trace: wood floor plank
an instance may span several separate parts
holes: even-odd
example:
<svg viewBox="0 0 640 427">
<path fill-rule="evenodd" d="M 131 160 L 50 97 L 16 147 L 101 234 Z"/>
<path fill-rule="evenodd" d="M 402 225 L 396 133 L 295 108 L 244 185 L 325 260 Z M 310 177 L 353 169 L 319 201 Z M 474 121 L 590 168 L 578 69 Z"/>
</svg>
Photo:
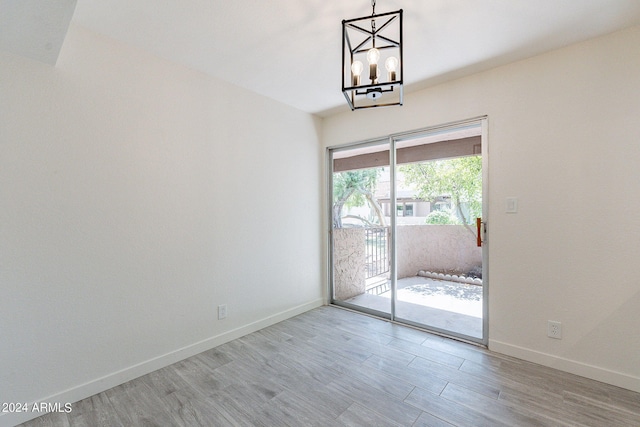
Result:
<svg viewBox="0 0 640 427">
<path fill-rule="evenodd" d="M 390 347 L 398 349 L 426 359 L 432 360 L 439 363 L 453 367 L 457 369 L 465 362 L 464 358 L 448 353 L 425 346 L 415 344 L 399 339 L 394 339 L 388 344 Z"/>
<path fill-rule="evenodd" d="M 50 413 L 39 417 L 21 424 L 20 427 L 69 427 L 70 423 L 66 413 L 61 413 Z"/>
<path fill-rule="evenodd" d="M 518 426 L 553 426 L 558 424 L 540 416 L 536 416 L 521 408 L 520 410 L 514 407 L 503 405 L 497 400 L 450 383 L 445 388 L 441 394 L 442 397 L 466 407 L 472 409 L 507 425 Z"/>
<path fill-rule="evenodd" d="M 273 403 L 282 413 L 286 415 L 285 422 L 292 426 L 315 426 L 322 427 L 331 425 L 335 423 L 335 417 L 330 416 L 326 411 L 319 410 L 320 408 L 295 393 L 288 391 L 284 391 L 273 399 Z"/>
<path fill-rule="evenodd" d="M 408 365 L 409 368 L 414 369 L 422 375 L 439 378 L 447 382 L 463 386 L 471 390 L 495 399 L 499 397 L 501 390 L 500 384 L 489 379 L 476 377 L 472 375 L 442 364 L 418 357 Z"/>
<path fill-rule="evenodd" d="M 242 359 L 250 360 L 252 363 L 261 364 L 267 361 L 269 357 L 265 357 L 261 352 L 253 351 L 254 350 L 247 341 L 240 338 L 221 345 L 218 347 L 220 351 L 226 354 L 234 361 Z"/>
<path fill-rule="evenodd" d="M 351 398 L 339 395 L 335 393 L 327 386 L 322 385 L 314 388 L 310 388 L 304 392 L 302 392 L 298 389 L 288 391 L 307 401 L 308 405 L 315 408 L 320 413 L 335 418 L 339 417 L 353 402 Z"/>
<path fill-rule="evenodd" d="M 383 345 L 389 342 L 393 337 L 386 333 L 376 331 L 371 327 L 379 325 L 382 320 L 361 316 L 364 318 L 356 319 L 351 316 L 344 317 L 338 316 L 336 317 L 326 318 L 321 318 L 322 322 L 320 323 L 326 325 L 329 321 L 333 329 L 348 332 L 354 335 L 383 344 Z M 421 340 L 425 340 L 424 336 Z"/>
<path fill-rule="evenodd" d="M 483 413 L 459 404 L 417 387 L 404 401 L 410 404 L 437 418 L 459 427 L 512 427 L 511 425 L 503 423 Z"/>
<path fill-rule="evenodd" d="M 640 426 L 640 394 L 492 352 L 487 350 L 335 307 L 321 307 L 217 347 L 73 404 L 71 414 L 51 413 L 21 425 L 26 427 L 158 426 L 356 426 L 492 426 Z"/>
<path fill-rule="evenodd" d="M 501 358 L 506 357 L 490 352 L 486 349 L 473 344 L 469 344 L 449 339 L 429 339 L 424 341 L 421 345 L 446 353 L 463 358 L 470 361 L 479 363 L 498 364 Z"/>
<path fill-rule="evenodd" d="M 380 414 L 398 423 L 405 425 L 410 425 L 414 423 L 420 415 L 421 411 L 414 407 L 392 396 L 373 387 L 366 383 L 361 382 L 350 377 L 345 376 L 330 384 L 328 387 L 336 392 L 349 397 L 369 410 Z"/>
<path fill-rule="evenodd" d="M 266 370 L 267 364 L 255 365 L 245 360 L 235 360 L 235 361 L 222 367 L 217 370 L 217 374 L 225 378 L 225 380 L 237 389 L 241 389 L 246 391 L 248 397 L 255 401 L 263 403 L 268 401 L 286 389 Z"/>
<path fill-rule="evenodd" d="M 447 422 L 428 413 L 423 412 L 416 422 L 414 423 L 412 427 L 452 427 L 453 425 Z"/>
<path fill-rule="evenodd" d="M 636 415 L 640 414 L 640 396 L 629 392 L 623 389 L 599 382 L 588 381 L 586 384 L 583 384 L 579 387 L 567 387 L 565 390 L 565 395 L 575 395 L 575 399 L 579 399 L 585 402 L 590 402 L 611 410 L 625 412 L 632 415 Z M 570 380 L 565 384 L 572 385 L 573 381 Z M 591 386 L 588 383 L 596 383 Z"/>
<path fill-rule="evenodd" d="M 351 343 L 346 340 L 340 339 L 333 337 L 317 336 L 308 342 L 316 347 L 320 346 L 325 348 L 331 352 L 344 358 L 358 362 L 363 362 L 374 354 L 368 349 L 358 345 Z"/>
<path fill-rule="evenodd" d="M 409 382 L 387 374 L 382 371 L 371 369 L 370 367 L 352 362 L 338 366 L 334 365 L 334 369 L 343 374 L 351 377 L 356 380 L 367 384 L 379 390 L 389 394 L 401 400 L 407 397 L 416 386 Z"/>
<path fill-rule="evenodd" d="M 378 356 L 384 359 L 402 366 L 406 366 L 414 360 L 416 356 L 408 352 L 391 347 L 386 346 L 384 347 L 378 347 L 370 349 L 373 354 Z"/>
<path fill-rule="evenodd" d="M 229 363 L 233 360 L 230 355 L 216 348 L 203 352 L 193 357 L 198 359 L 207 365 L 210 369 L 215 369 L 227 363 Z"/>
<path fill-rule="evenodd" d="M 435 335 L 430 334 L 412 328 L 400 326 L 400 325 L 391 324 L 390 330 L 384 333 L 395 339 L 398 339 L 410 342 L 416 344 L 423 344 L 431 340 L 440 340 L 441 338 Z"/>
<path fill-rule="evenodd" d="M 181 426 L 180 422 L 173 413 L 167 411 L 160 398 L 142 382 L 134 380 L 106 391 L 106 395 L 113 407 L 118 417 L 123 424 L 127 426 Z"/>
<path fill-rule="evenodd" d="M 254 400 L 251 395 L 245 393 L 246 389 L 242 387 L 230 386 L 222 390 L 216 390 L 212 392 L 211 399 L 207 402 L 211 405 L 229 421 L 231 425 L 245 427 L 271 427 L 277 425 L 282 425 L 286 426 L 285 417 L 279 410 L 271 405 L 265 405 L 261 402 Z"/>
<path fill-rule="evenodd" d="M 219 411 L 215 407 L 211 405 L 206 397 L 199 395 L 188 390 L 178 390 L 170 394 L 162 397 L 163 404 L 167 410 L 171 412 L 181 425 L 186 426 L 197 426 L 216 425 L 223 426 L 232 425 L 234 424 Z"/>
<path fill-rule="evenodd" d="M 532 376 L 528 374 L 528 368 L 523 363 L 521 376 L 517 374 L 517 368 L 503 364 L 500 366 L 495 366 L 477 363 L 466 360 L 460 368 L 460 371 L 476 376 L 496 385 L 501 388 L 514 389 L 528 389 L 530 393 L 549 393 L 558 395 L 562 393 L 563 389 L 563 384 L 554 379 L 546 381 L 538 375 Z"/>
<path fill-rule="evenodd" d="M 566 426 L 585 425 L 585 418 L 581 413 L 576 411 L 564 404 L 562 395 L 560 395 L 546 391 L 536 390 L 533 394 L 530 390 L 519 388 L 515 389 L 508 387 L 504 387 L 500 393 L 499 400 L 502 404 L 512 407 L 526 408 L 533 412 L 553 421 L 559 426 Z M 571 420 L 571 422 L 565 421 L 566 420 Z"/>
<path fill-rule="evenodd" d="M 334 312 L 320 309 L 317 313 L 313 313 L 313 316 L 322 315 L 319 319 L 323 319 L 325 324 L 335 325 L 336 319 L 342 319 L 351 322 L 371 331 L 372 332 L 377 332 L 392 336 L 395 331 L 398 331 L 397 325 L 385 320 L 365 315 L 358 315 L 358 314 L 348 310 L 342 310 L 343 313 L 338 314 L 334 314 Z M 336 307 L 326 307 L 332 309 Z M 354 314 L 359 317 L 353 317 Z"/>
<path fill-rule="evenodd" d="M 337 420 L 340 425 L 352 427 L 364 426 L 381 427 L 402 427 L 402 424 L 399 424 L 381 415 L 368 410 L 368 409 L 356 403 L 354 403 L 337 418 Z"/>
<path fill-rule="evenodd" d="M 337 317 L 331 312 L 326 312 L 324 319 L 324 323 L 330 323 L 332 327 L 347 324 L 367 332 L 369 336 L 373 336 L 383 334 L 387 340 L 388 337 L 400 339 L 418 344 L 422 344 L 426 339 L 440 339 L 440 337 L 415 329 L 395 324 L 386 320 L 380 319 L 365 315 L 360 315 L 347 310 L 341 310 L 345 313 Z M 339 318 L 340 324 L 335 320 Z M 357 317 L 354 318 L 354 313 Z"/>
<path fill-rule="evenodd" d="M 289 333 L 282 330 L 276 329 L 276 325 L 272 325 L 274 326 L 268 328 L 262 329 L 256 332 L 255 333 L 260 335 L 268 339 L 273 342 L 282 343 L 289 342 L 294 336 Z"/>
<path fill-rule="evenodd" d="M 336 335 L 335 331 L 325 338 L 337 340 L 339 346 L 347 345 L 356 347 L 389 360 L 392 360 L 397 363 L 403 365 L 409 364 L 415 357 L 415 355 L 403 350 L 392 347 L 388 345 L 395 338 L 387 337 L 387 339 L 377 340 L 368 339 L 348 332 L 337 329 L 339 331 Z"/>
<path fill-rule="evenodd" d="M 560 394 L 565 390 L 568 382 L 572 384 L 572 389 L 580 393 L 589 393 L 591 389 L 599 387 L 599 382 L 593 381 L 551 368 L 512 358 L 504 358 L 496 364 L 484 363 L 478 363 L 467 360 L 461 365 L 460 370 L 489 379 L 493 379 L 500 382 L 506 386 L 518 387 L 518 385 L 530 388 L 549 391 L 553 393 Z"/>
<path fill-rule="evenodd" d="M 382 332 L 388 335 L 395 339 L 398 339 L 410 342 L 416 344 L 423 344 L 429 340 L 441 340 L 442 338 L 436 335 L 431 334 L 424 331 L 418 330 L 413 328 L 407 327 L 392 323 L 389 323 L 390 327 L 388 331 Z"/>
<path fill-rule="evenodd" d="M 191 383 L 184 379 L 178 372 L 179 368 L 183 364 L 173 364 L 171 365 L 160 369 L 138 378 L 137 380 L 146 383 L 148 387 L 156 392 L 161 397 L 175 392 L 179 390 L 191 390 L 194 395 L 198 394 L 193 388 Z"/>
<path fill-rule="evenodd" d="M 291 338 L 296 338 L 305 341 L 312 338 L 316 336 L 315 332 L 304 327 L 300 325 L 300 323 L 291 319 L 289 319 L 274 325 L 268 328 L 270 331 L 274 331 L 280 333 L 280 334 L 285 333 L 291 336 Z"/>
<path fill-rule="evenodd" d="M 348 333 L 363 339 L 369 340 L 377 343 L 384 346 L 390 342 L 393 338 L 392 336 L 380 332 L 376 332 L 372 333 L 368 328 L 364 328 L 360 325 L 349 322 L 335 322 L 333 326 L 335 330 Z"/>
<path fill-rule="evenodd" d="M 608 405 L 591 399 L 586 399 L 579 395 L 574 393 L 565 393 L 564 400 L 565 405 L 571 408 L 575 414 L 575 411 L 583 417 L 581 422 L 590 426 L 610 425 L 631 426 L 640 426 L 640 414 L 634 414 L 616 409 L 612 408 Z"/>
<path fill-rule="evenodd" d="M 99 427 L 116 427 L 120 426 L 125 427 L 117 415 L 115 409 L 107 397 L 105 393 L 101 393 L 77 402 L 72 405 L 72 410 L 68 415 L 69 423 L 71 427 L 78 425 L 80 426 L 89 425 Z"/>
<path fill-rule="evenodd" d="M 216 373 L 198 358 L 194 357 L 175 363 L 176 372 L 189 386 L 198 390 L 207 396 L 211 390 L 223 389 L 231 384 L 231 379 L 216 375 Z"/>
<path fill-rule="evenodd" d="M 447 384 L 448 381 L 435 376 L 424 375 L 424 373 L 409 366 L 402 366 L 386 360 L 375 355 L 362 364 L 365 367 L 382 372 L 393 377 L 429 391 L 434 394 L 439 395 Z"/>
<path fill-rule="evenodd" d="M 338 361 L 343 360 L 350 360 L 335 352 L 330 348 L 326 347 L 325 345 L 306 341 L 301 341 L 295 338 L 291 342 L 292 347 L 289 349 L 293 353 L 297 353 L 299 358 L 304 358 L 304 360 L 311 360 L 316 363 L 327 368 L 331 366 Z"/>
<path fill-rule="evenodd" d="M 326 385 L 314 379 L 308 372 L 292 369 L 276 360 L 272 360 L 259 368 L 261 378 L 260 383 L 275 383 L 278 391 L 277 395 L 265 396 L 270 399 L 275 397 L 286 391 L 299 395 L 310 402 L 312 406 L 317 406 L 317 409 L 334 417 L 336 417 L 346 409 L 351 403 L 351 401 L 338 398 L 327 389 Z M 334 380 L 340 377 L 340 373 L 332 371 Z M 256 379 L 251 379 L 249 384 Z"/>
<path fill-rule="evenodd" d="M 305 389 L 307 384 L 317 384 L 327 385 L 338 377 L 340 373 L 329 368 L 329 366 L 316 362 L 315 358 L 311 355 L 306 354 L 302 354 L 293 351 L 280 354 L 273 359 L 272 362 L 282 364 L 284 372 L 280 375 L 288 375 L 299 380 L 298 384 L 302 384 Z M 294 382 L 293 378 L 290 383 Z"/>
</svg>

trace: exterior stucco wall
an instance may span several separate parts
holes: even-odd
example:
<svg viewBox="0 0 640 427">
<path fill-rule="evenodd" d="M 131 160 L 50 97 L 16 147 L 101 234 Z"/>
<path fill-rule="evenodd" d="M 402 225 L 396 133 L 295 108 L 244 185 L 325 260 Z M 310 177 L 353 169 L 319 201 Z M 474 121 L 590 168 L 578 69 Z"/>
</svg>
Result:
<svg viewBox="0 0 640 427">
<path fill-rule="evenodd" d="M 333 230 L 334 258 L 334 298 L 338 300 L 345 300 L 365 292 L 365 229 L 361 228 L 342 228 Z"/>
<path fill-rule="evenodd" d="M 407 225 L 397 227 L 398 278 L 415 276 L 421 270 L 461 274 L 469 272 L 472 268 L 482 266 L 482 250 L 476 244 L 476 237 L 462 225 Z"/>
</svg>

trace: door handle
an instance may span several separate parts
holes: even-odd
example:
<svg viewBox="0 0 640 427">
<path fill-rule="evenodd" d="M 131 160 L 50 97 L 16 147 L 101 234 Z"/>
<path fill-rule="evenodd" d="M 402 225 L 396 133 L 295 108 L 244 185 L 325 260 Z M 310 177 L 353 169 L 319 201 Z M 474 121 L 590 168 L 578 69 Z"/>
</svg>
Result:
<svg viewBox="0 0 640 427">
<path fill-rule="evenodd" d="M 477 246 L 480 247 L 481 247 L 483 242 L 482 235 L 482 227 L 483 223 L 481 218 L 476 218 L 477 234 Z"/>
</svg>

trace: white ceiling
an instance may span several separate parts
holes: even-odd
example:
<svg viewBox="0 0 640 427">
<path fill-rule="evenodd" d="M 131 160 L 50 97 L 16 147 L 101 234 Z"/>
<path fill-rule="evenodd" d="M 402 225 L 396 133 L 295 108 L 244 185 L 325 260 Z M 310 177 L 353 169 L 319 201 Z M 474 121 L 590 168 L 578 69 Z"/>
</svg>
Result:
<svg viewBox="0 0 640 427">
<path fill-rule="evenodd" d="M 371 15 L 370 0 L 122 0 L 78 0 L 72 21 L 96 32 L 148 51 L 311 113 L 325 114 L 347 106 L 341 91 L 341 20 Z M 528 57 L 640 23 L 640 0 L 377 0 L 376 13 L 404 9 L 404 55 L 406 92 Z M 59 3 L 61 0 L 37 0 L 40 4 L 44 2 Z M 2 0 L 2 4 L 19 2 L 24 0 Z M 32 32 L 39 30 L 34 26 L 22 26 Z"/>
<path fill-rule="evenodd" d="M 76 5 L 76 0 L 0 0 L 0 50 L 3 50 L 53 65 L 55 65 Z"/>
</svg>

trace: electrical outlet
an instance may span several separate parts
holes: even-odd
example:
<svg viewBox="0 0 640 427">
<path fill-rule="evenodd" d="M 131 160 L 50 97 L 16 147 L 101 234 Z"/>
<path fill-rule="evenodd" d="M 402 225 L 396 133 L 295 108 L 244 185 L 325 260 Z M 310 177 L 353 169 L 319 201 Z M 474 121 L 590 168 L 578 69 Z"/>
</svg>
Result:
<svg viewBox="0 0 640 427">
<path fill-rule="evenodd" d="M 227 317 L 227 305 L 219 305 L 218 308 L 218 318 L 219 320 L 224 319 Z"/>
<path fill-rule="evenodd" d="M 562 339 L 562 326 L 561 322 L 548 320 L 548 328 L 547 333 L 548 337 L 556 339 Z"/>
</svg>

